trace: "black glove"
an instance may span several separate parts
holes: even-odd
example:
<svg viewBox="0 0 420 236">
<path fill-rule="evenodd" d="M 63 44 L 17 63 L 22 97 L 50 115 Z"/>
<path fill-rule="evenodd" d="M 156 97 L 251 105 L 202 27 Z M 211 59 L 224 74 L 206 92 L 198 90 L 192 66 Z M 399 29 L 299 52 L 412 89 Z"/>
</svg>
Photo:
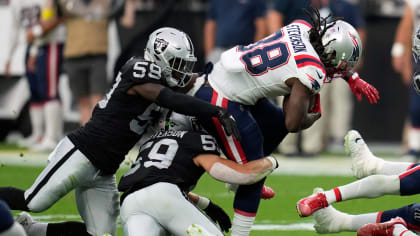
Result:
<svg viewBox="0 0 420 236">
<path fill-rule="evenodd" d="M 230 218 L 227 214 L 222 208 L 215 204 L 210 201 L 210 202 L 207 208 L 202 210 L 215 222 L 218 223 L 222 231 L 227 232 L 228 232 L 232 225 L 230 219 Z"/>
<path fill-rule="evenodd" d="M 225 131 L 227 136 L 233 135 L 238 141 L 241 139 L 239 131 L 236 125 L 236 122 L 232 115 L 225 109 L 222 108 L 217 112 L 216 116 L 222 125 Z"/>
</svg>

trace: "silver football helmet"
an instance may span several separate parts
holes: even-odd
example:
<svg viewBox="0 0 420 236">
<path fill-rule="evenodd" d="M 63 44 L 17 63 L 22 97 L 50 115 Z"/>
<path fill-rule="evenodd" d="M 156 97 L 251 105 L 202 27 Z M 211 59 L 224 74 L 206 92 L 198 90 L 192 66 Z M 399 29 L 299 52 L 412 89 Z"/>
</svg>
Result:
<svg viewBox="0 0 420 236">
<path fill-rule="evenodd" d="M 340 20 L 329 24 L 335 24 L 327 30 L 322 38 L 322 42 L 325 48 L 325 53 L 331 53 L 335 54 L 335 58 L 331 61 L 334 73 L 341 72 L 346 72 L 350 70 L 357 65 L 359 61 L 362 54 L 362 45 L 360 37 L 354 27 L 344 21 Z"/>
<path fill-rule="evenodd" d="M 174 28 L 165 27 L 155 30 L 149 37 L 145 51 L 145 59 L 152 61 L 160 67 L 162 71 L 162 75 L 170 87 L 185 87 L 189 82 L 192 76 L 192 70 L 197 59 L 194 55 L 194 48 L 191 40 L 187 34 Z"/>
<path fill-rule="evenodd" d="M 413 58 L 415 62 L 416 63 L 420 63 L 420 26 L 415 33 L 413 35 L 412 48 L 412 52 Z"/>
</svg>

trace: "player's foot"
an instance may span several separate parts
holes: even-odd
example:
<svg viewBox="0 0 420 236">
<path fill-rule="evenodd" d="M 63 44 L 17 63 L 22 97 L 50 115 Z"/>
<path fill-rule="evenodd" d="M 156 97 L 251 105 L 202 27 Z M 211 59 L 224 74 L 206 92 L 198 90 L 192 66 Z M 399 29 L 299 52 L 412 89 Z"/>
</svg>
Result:
<svg viewBox="0 0 420 236">
<path fill-rule="evenodd" d="M 362 178 L 377 173 L 378 169 L 383 165 L 383 160 L 373 155 L 366 144 L 358 131 L 354 130 L 350 130 L 345 137 L 345 147 L 346 153 L 350 154 L 352 161 L 352 165 L 353 175 L 357 178 Z"/>
<path fill-rule="evenodd" d="M 31 147 L 31 151 L 42 152 L 48 152 L 53 151 L 56 146 L 57 144 L 58 143 L 50 139 L 46 139 L 44 138 L 41 143 L 36 144 Z"/>
<path fill-rule="evenodd" d="M 402 218 L 398 217 L 394 218 L 389 221 L 381 223 L 373 223 L 365 225 L 358 230 L 357 232 L 357 236 L 392 236 L 393 234 L 394 226 L 397 224 L 401 224 L 407 227 L 406 223 Z"/>
<path fill-rule="evenodd" d="M 18 141 L 18 146 L 24 148 L 29 148 L 36 144 L 40 142 L 42 138 L 41 136 L 33 135 L 32 135 L 28 137 Z"/>
<path fill-rule="evenodd" d="M 346 216 L 348 216 L 348 215 L 337 210 L 332 206 L 331 205 L 329 206 L 321 209 L 313 213 L 313 218 L 315 222 L 314 227 L 317 233 L 321 234 L 334 233 L 345 231 L 345 227 L 344 226 L 350 223 L 347 221 L 352 220 Z"/>
<path fill-rule="evenodd" d="M 265 185 L 264 185 L 262 189 L 261 198 L 264 199 L 270 199 L 274 197 L 275 195 L 275 191 L 271 188 Z"/>
<path fill-rule="evenodd" d="M 188 236 L 215 236 L 215 235 L 210 233 L 205 229 L 201 226 L 196 224 L 193 224 L 188 227 L 187 232 Z"/>
<path fill-rule="evenodd" d="M 324 208 L 328 206 L 328 201 L 327 203 L 326 197 L 324 193 L 319 191 L 320 190 L 318 187 L 316 190 L 315 188 L 315 193 L 309 196 L 298 201 L 297 204 L 296 208 L 298 213 L 300 217 L 306 217 L 311 215 L 316 211 L 320 209 Z"/>
<path fill-rule="evenodd" d="M 26 233 L 29 235 L 30 227 L 31 229 L 32 225 L 37 223 L 38 222 L 34 221 L 30 214 L 26 212 L 21 212 L 16 218 L 16 222 L 17 222 L 21 225 L 22 225 Z"/>
</svg>

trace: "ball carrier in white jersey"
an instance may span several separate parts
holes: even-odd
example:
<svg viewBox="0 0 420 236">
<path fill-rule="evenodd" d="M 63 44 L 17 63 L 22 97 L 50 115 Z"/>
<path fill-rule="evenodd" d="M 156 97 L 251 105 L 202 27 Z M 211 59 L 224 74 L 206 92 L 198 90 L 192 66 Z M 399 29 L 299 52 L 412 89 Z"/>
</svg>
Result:
<svg viewBox="0 0 420 236">
<path fill-rule="evenodd" d="M 194 223 L 203 227 L 213 235 L 223 235 L 216 225 L 184 197 L 194 188 L 202 174 L 207 171 L 215 180 L 237 184 L 251 184 L 260 180 L 272 172 L 278 165 L 276 159 L 272 157 L 263 158 L 240 165 L 233 161 L 219 157 L 218 146 L 214 137 L 203 132 L 187 131 L 170 131 L 158 132 L 142 145 L 137 160 L 130 170 L 123 176 L 119 184 L 119 190 L 123 192 L 121 211 L 121 222 L 125 236 L 145 235 L 158 236 L 167 233 L 178 236 L 187 235 L 187 228 Z"/>
<path fill-rule="evenodd" d="M 370 101 L 375 101 L 379 98 L 376 89 L 362 80 L 357 74 L 349 71 L 358 63 L 362 50 L 361 41 L 355 29 L 345 21 L 335 21 L 327 25 L 325 19 L 320 18 L 318 11 L 314 9 L 316 17 L 311 16 L 313 25 L 303 21 L 296 21 L 284 27 L 274 34 L 249 46 L 237 46 L 223 53 L 219 62 L 215 64 L 214 69 L 208 75 L 208 81 L 193 94 L 197 97 L 229 110 L 236 120 L 242 139 L 239 141 L 225 135 L 223 130 L 217 120 L 211 119 L 198 119 L 207 131 L 216 138 L 221 145 L 223 151 L 228 158 L 242 164 L 264 157 L 272 153 L 288 132 L 296 132 L 309 127 L 321 116 L 321 112 L 318 100 L 315 106 L 309 108 L 310 101 L 318 94 L 325 82 L 330 80 L 336 75 L 345 75 L 351 89 L 358 96 L 365 95 Z M 233 220 L 232 235 L 248 235 L 257 212 L 264 180 L 255 184 L 239 187 L 235 195 L 234 206 L 235 215 Z M 283 110 L 270 102 L 266 97 L 289 96 L 288 106 Z"/>
<path fill-rule="evenodd" d="M 116 236 L 116 221 L 119 211 L 119 196 L 116 184 L 115 173 L 127 153 L 144 134 L 153 116 L 153 110 L 158 106 L 167 107 L 184 114 L 200 117 L 206 116 L 214 117 L 223 123 L 226 131 L 235 133 L 236 126 L 234 121 L 225 109 L 210 104 L 190 96 L 175 92 L 170 87 L 174 89 L 188 89 L 194 63 L 196 59 L 191 41 L 185 33 L 172 28 L 163 28 L 155 31 L 150 36 L 145 58 L 135 57 L 129 60 L 120 70 L 114 84 L 104 99 L 98 103 L 93 112 L 91 120 L 83 127 L 79 128 L 72 132 L 59 143 L 49 157 L 49 163 L 30 188 L 25 191 L 15 188 L 0 188 L 0 198 L 7 202 L 12 209 L 36 212 L 41 212 L 47 209 L 69 192 L 75 188 L 78 209 L 86 226 L 86 230 L 75 222 L 60 232 L 44 229 L 44 233 L 66 235 L 88 235 L 101 236 L 108 233 Z"/>
</svg>

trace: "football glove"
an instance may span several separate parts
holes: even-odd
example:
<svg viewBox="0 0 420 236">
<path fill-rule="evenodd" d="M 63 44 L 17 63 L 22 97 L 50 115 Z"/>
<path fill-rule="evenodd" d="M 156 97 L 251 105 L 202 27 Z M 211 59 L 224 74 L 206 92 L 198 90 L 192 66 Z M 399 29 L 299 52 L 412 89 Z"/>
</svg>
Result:
<svg viewBox="0 0 420 236">
<path fill-rule="evenodd" d="M 378 102 L 376 101 L 380 99 L 379 94 L 375 87 L 374 87 L 360 78 L 359 73 L 355 72 L 349 77 L 348 82 L 349 86 L 353 94 L 355 94 L 358 101 L 362 101 L 362 95 L 366 97 L 369 101 L 371 104 L 376 103 Z"/>
<path fill-rule="evenodd" d="M 241 137 L 238 129 L 236 125 L 236 122 L 232 115 L 225 109 L 222 108 L 217 112 L 216 117 L 220 122 L 223 127 L 225 131 L 227 136 L 233 135 L 236 139 L 237 140 L 239 141 Z"/>
<path fill-rule="evenodd" d="M 218 223 L 222 231 L 227 232 L 228 232 L 232 225 L 231 222 L 230 218 L 227 214 L 222 208 L 210 201 L 210 202 L 207 208 L 203 209 L 203 210 L 214 222 Z"/>
</svg>

